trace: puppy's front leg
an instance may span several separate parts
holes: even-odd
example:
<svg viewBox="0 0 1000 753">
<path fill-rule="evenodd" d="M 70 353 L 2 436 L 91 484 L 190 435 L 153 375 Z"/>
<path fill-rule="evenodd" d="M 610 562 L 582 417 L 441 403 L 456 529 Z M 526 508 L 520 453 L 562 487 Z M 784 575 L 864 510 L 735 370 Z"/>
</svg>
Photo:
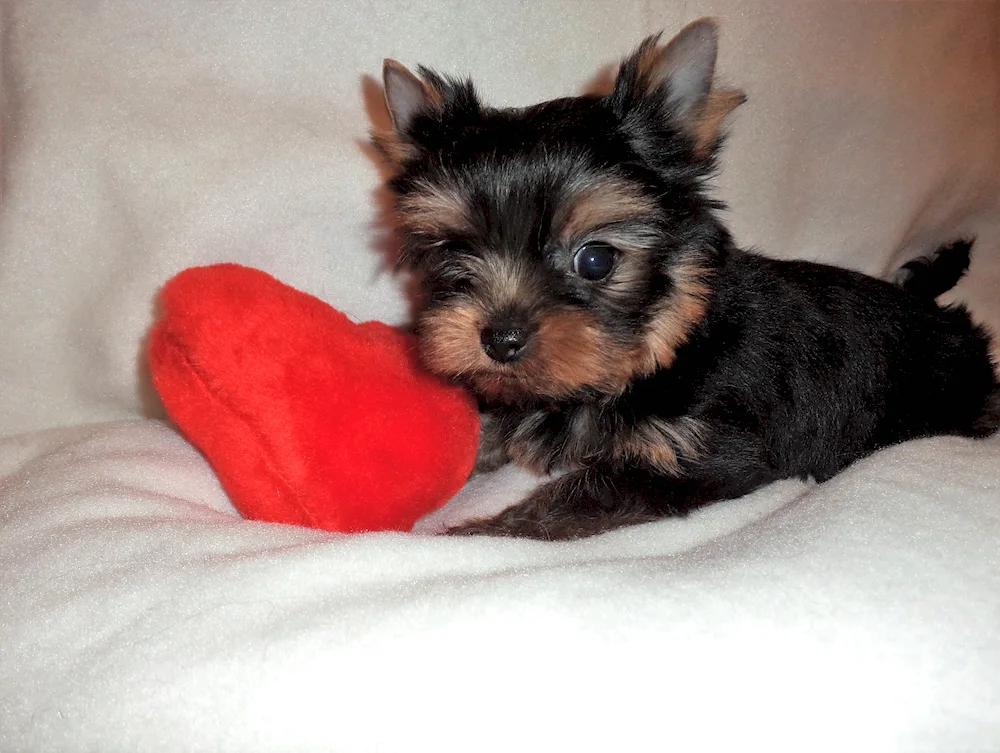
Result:
<svg viewBox="0 0 1000 753">
<path fill-rule="evenodd" d="M 669 515 L 684 512 L 669 505 L 673 479 L 648 473 L 632 472 L 613 474 L 590 469 L 570 472 L 540 487 L 524 500 L 492 518 L 472 521 L 447 530 L 451 535 L 485 535 L 519 537 L 549 540 L 565 540 L 585 537 L 622 526 L 651 521 Z"/>
<path fill-rule="evenodd" d="M 487 412 L 480 412 L 480 432 L 478 452 L 474 469 L 475 474 L 495 471 L 510 462 L 509 452 L 506 437 L 503 432 L 500 421 L 494 416 Z"/>
</svg>

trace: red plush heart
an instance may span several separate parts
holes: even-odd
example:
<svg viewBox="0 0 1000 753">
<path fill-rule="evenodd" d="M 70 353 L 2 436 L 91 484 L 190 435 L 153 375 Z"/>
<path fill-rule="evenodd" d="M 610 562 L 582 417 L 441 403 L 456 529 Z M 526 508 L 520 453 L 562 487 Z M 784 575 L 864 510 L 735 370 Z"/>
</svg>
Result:
<svg viewBox="0 0 1000 753">
<path fill-rule="evenodd" d="M 151 334 L 149 355 L 154 383 L 173 421 L 210 461 L 235 506 L 248 518 L 342 531 L 409 530 L 418 518 L 444 504 L 465 483 L 475 459 L 479 425 L 475 402 L 462 390 L 441 382 L 418 366 L 412 336 L 380 322 L 357 324 L 319 299 L 293 289 L 258 270 L 229 264 L 187 269 L 168 282 L 161 294 L 162 313 Z"/>
</svg>

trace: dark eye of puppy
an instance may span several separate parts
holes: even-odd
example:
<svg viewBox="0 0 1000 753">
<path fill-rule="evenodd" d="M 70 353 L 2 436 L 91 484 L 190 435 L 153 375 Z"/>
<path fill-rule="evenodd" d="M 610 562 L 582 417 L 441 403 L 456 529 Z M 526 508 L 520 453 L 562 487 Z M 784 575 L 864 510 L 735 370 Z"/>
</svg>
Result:
<svg viewBox="0 0 1000 753">
<path fill-rule="evenodd" d="M 609 244 L 598 241 L 591 241 L 580 247 L 574 256 L 573 263 L 574 272 L 582 278 L 589 281 L 598 281 L 608 276 L 612 270 L 616 259 L 616 249 Z"/>
</svg>

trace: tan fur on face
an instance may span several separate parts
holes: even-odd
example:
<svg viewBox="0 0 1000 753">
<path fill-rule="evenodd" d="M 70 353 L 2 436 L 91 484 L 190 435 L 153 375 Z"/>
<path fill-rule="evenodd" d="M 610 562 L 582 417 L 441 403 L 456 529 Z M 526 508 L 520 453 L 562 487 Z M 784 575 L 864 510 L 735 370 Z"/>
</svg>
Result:
<svg viewBox="0 0 1000 753">
<path fill-rule="evenodd" d="M 480 307 L 470 304 L 458 304 L 440 307 L 420 320 L 420 334 L 421 356 L 426 367 L 431 371 L 443 376 L 454 378 L 476 373 L 490 367 L 490 360 L 483 350 L 480 339 L 480 333 L 483 321 L 483 312 Z"/>
<path fill-rule="evenodd" d="M 417 235 L 444 237 L 468 233 L 471 229 L 471 222 L 465 202 L 458 190 L 447 185 L 424 182 L 419 184 L 416 190 L 401 197 L 398 204 L 399 219 L 403 227 L 408 231 Z"/>
<path fill-rule="evenodd" d="M 596 318 L 587 312 L 570 309 L 566 309 L 544 317 L 540 325 L 537 358 L 546 365 L 540 381 L 546 388 L 545 395 L 568 395 L 585 387 L 593 387 L 607 393 L 620 393 L 631 378 L 630 353 L 606 334 Z"/>
<path fill-rule="evenodd" d="M 465 266 L 471 276 L 476 279 L 482 300 L 488 301 L 491 309 L 500 310 L 512 307 L 526 307 L 537 304 L 541 299 L 539 292 L 527 283 L 522 263 L 515 259 L 494 255 L 488 255 L 484 257 L 475 257 L 467 260 Z"/>
<path fill-rule="evenodd" d="M 688 338 L 692 330 L 706 314 L 712 290 L 709 270 L 693 261 L 676 264 L 670 272 L 675 287 L 667 300 L 659 305 L 647 327 L 645 341 L 636 357 L 636 372 L 648 375 L 659 369 L 669 367 L 675 359 L 677 350 Z"/>
<path fill-rule="evenodd" d="M 446 377 L 467 379 L 485 394 L 501 398 L 538 397 L 565 398 L 587 386 L 608 393 L 617 393 L 624 389 L 631 377 L 631 350 L 622 347 L 606 335 L 595 318 L 587 312 L 567 308 L 546 313 L 540 317 L 537 331 L 529 344 L 526 356 L 518 362 L 507 364 L 495 363 L 483 350 L 479 335 L 488 318 L 487 312 L 473 302 L 438 307 L 422 316 L 420 328 L 423 361 L 429 370 Z"/>
<path fill-rule="evenodd" d="M 585 189 L 574 199 L 567 217 L 563 223 L 561 235 L 566 243 L 583 236 L 595 228 L 639 219 L 653 215 L 657 212 L 656 203 L 635 186 L 623 180 L 610 179 L 601 181 Z"/>
<path fill-rule="evenodd" d="M 483 257 L 466 259 L 466 271 L 476 282 L 479 295 L 474 300 L 442 306 L 427 312 L 421 319 L 420 331 L 425 363 L 429 369 L 445 376 L 468 378 L 485 393 L 494 395 L 566 397 L 587 386 L 608 393 L 620 393 L 633 376 L 634 349 L 622 346 L 607 335 L 594 315 L 587 311 L 568 307 L 544 309 L 544 294 L 533 290 L 517 260 L 498 256 Z M 524 358 L 512 364 L 500 364 L 490 359 L 481 346 L 481 330 L 490 323 L 491 313 L 511 308 L 540 309 L 534 317 L 537 327 Z"/>
<path fill-rule="evenodd" d="M 600 283 L 607 290 L 626 289 L 641 282 L 640 277 L 648 273 L 643 260 L 661 238 L 644 228 L 641 221 L 655 218 L 660 211 L 655 201 L 624 180 L 607 180 L 583 191 L 573 205 L 559 232 L 564 244 L 572 246 L 588 236 L 611 243 L 624 255 L 611 277 Z M 619 346 L 615 355 L 616 367 L 604 382 L 608 385 L 624 385 L 633 378 L 651 374 L 658 369 L 668 367 L 673 361 L 677 350 L 706 312 L 711 292 L 709 272 L 694 259 L 695 254 L 688 251 L 689 260 L 681 260 L 670 268 L 673 290 L 666 300 L 658 304 L 647 327 L 644 340 L 637 348 L 626 352 Z"/>
</svg>

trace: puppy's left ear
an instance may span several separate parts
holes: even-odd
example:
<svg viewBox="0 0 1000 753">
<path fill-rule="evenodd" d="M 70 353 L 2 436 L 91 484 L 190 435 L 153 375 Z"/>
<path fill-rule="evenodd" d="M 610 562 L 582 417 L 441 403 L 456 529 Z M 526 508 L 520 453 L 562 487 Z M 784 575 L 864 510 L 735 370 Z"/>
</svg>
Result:
<svg viewBox="0 0 1000 753">
<path fill-rule="evenodd" d="M 657 46 L 653 37 L 653 44 L 644 44 L 637 53 L 640 79 L 648 92 L 652 93 L 663 86 L 668 106 L 675 117 L 684 118 L 690 115 L 702 105 L 712 87 L 718 46 L 717 26 L 714 20 L 706 18 L 694 22 L 687 26 L 665 46 Z"/>
<path fill-rule="evenodd" d="M 704 18 L 690 24 L 665 45 L 659 45 L 659 35 L 647 38 L 632 56 L 623 63 L 616 81 L 615 94 L 621 98 L 658 99 L 664 107 L 665 115 L 693 139 L 697 156 L 702 159 L 710 155 L 721 137 L 723 121 L 730 112 L 745 101 L 745 95 L 739 90 L 713 88 L 718 42 L 717 24 L 713 19 Z"/>
</svg>

